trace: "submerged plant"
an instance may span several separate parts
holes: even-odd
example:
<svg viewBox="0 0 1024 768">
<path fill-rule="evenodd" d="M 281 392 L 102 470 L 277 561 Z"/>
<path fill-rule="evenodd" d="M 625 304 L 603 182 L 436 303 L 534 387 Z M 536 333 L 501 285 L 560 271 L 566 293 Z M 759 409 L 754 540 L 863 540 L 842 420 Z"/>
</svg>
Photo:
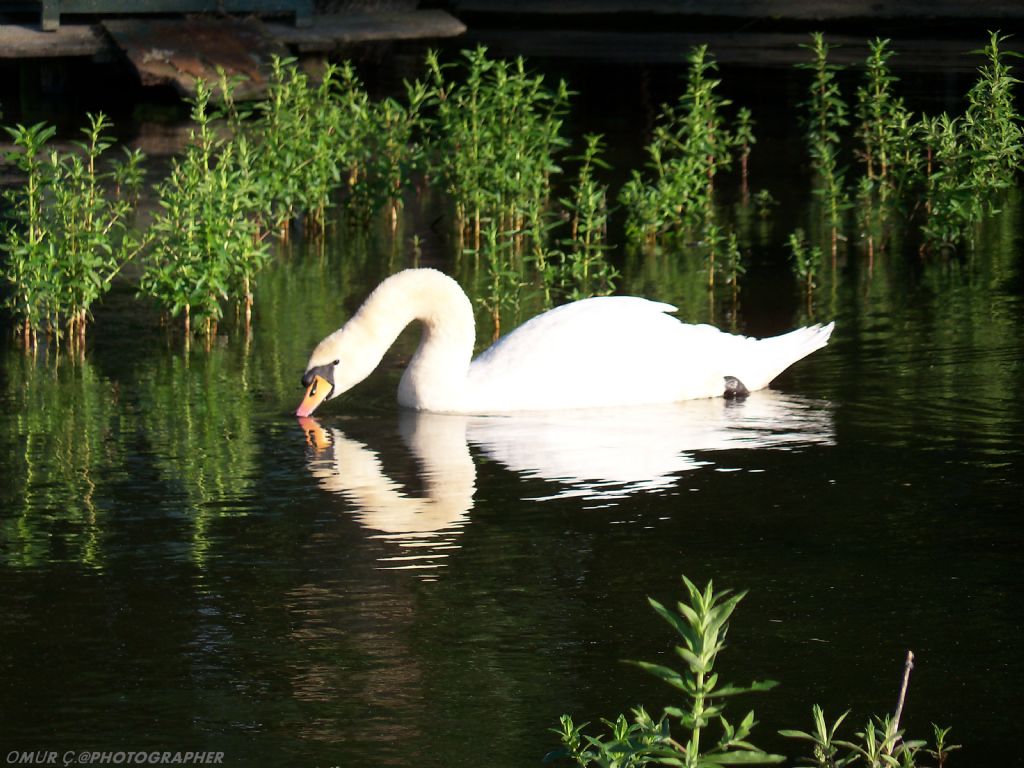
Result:
<svg viewBox="0 0 1024 768">
<path fill-rule="evenodd" d="M 692 768 L 742 764 L 780 763 L 785 758 L 760 750 L 748 740 L 755 722 L 752 710 L 737 724 L 730 723 L 724 716 L 724 699 L 744 693 L 769 690 L 776 684 L 771 681 L 753 682 L 748 687 L 722 683 L 715 669 L 733 611 L 746 593 L 715 592 L 710 581 L 702 591 L 684 576 L 688 599 L 677 603 L 675 611 L 650 598 L 649 604 L 681 638 L 683 644 L 675 646 L 675 653 L 683 663 L 682 669 L 644 662 L 632 662 L 682 693 L 684 701 L 680 706 L 666 707 L 661 719 L 653 720 L 642 707 L 634 708 L 632 724 L 623 714 L 613 721 L 603 720 L 609 731 L 606 737 L 587 736 L 568 716 L 563 716 L 556 732 L 562 740 L 562 749 L 548 757 L 569 757 L 579 766 L 637 766 L 664 764 Z M 709 739 L 711 725 L 717 723 L 718 739 Z M 678 732 L 673 736 L 672 723 L 678 724 Z"/>
</svg>

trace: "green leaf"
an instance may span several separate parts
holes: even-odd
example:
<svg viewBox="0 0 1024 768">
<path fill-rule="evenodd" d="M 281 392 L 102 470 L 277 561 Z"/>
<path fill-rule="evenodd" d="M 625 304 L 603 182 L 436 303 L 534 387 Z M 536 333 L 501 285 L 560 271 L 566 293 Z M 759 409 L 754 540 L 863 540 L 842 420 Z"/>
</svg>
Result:
<svg viewBox="0 0 1024 768">
<path fill-rule="evenodd" d="M 678 646 L 675 647 L 676 652 L 689 666 L 694 673 L 707 672 L 710 667 L 708 663 L 688 649 Z"/>
<path fill-rule="evenodd" d="M 675 670 L 666 666 L 640 661 L 627 661 L 632 664 L 661 679 L 673 686 L 684 691 L 689 691 L 686 680 Z"/>
<path fill-rule="evenodd" d="M 770 690 L 774 688 L 778 685 L 778 681 L 767 680 L 763 681 L 754 681 L 748 686 L 735 686 L 731 684 L 727 684 L 712 693 L 716 697 L 726 697 L 755 692 L 762 692 Z"/>
<path fill-rule="evenodd" d="M 785 729 L 777 731 L 779 734 L 784 737 L 804 740 L 816 742 L 817 738 L 805 732 L 796 730 Z"/>
<path fill-rule="evenodd" d="M 780 763 L 785 760 L 785 756 L 772 754 L 761 751 L 733 751 L 728 753 L 710 755 L 708 759 L 719 765 L 765 764 L 771 764 Z"/>
<path fill-rule="evenodd" d="M 652 598 L 648 598 L 648 602 L 661 617 L 681 636 L 692 646 L 696 642 L 697 636 L 695 631 L 692 625 L 697 623 L 695 615 L 685 617 L 690 620 L 689 623 L 682 617 L 665 608 L 661 603 Z"/>
</svg>

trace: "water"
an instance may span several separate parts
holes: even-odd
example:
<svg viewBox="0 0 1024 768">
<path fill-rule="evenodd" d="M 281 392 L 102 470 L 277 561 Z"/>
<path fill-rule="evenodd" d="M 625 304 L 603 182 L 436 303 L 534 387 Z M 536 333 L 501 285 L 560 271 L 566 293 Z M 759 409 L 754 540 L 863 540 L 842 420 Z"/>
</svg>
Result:
<svg viewBox="0 0 1024 768">
<path fill-rule="evenodd" d="M 647 594 L 667 602 L 681 596 L 680 575 L 750 592 L 735 617 L 721 671 L 726 680 L 777 679 L 779 689 L 730 704 L 733 717 L 757 709 L 756 743 L 793 754 L 777 728 L 809 728 L 812 702 L 833 716 L 850 707 L 854 724 L 892 709 L 907 648 L 918 656 L 903 721 L 913 736 L 929 737 L 931 721 L 953 725 L 957 764 L 1023 764 L 1006 743 L 1024 715 L 1019 689 L 1024 671 L 1020 643 L 1022 447 L 1024 443 L 1024 309 L 1019 206 L 987 225 L 974 257 L 950 263 L 883 257 L 869 276 L 856 252 L 820 290 L 815 315 L 837 320 L 832 342 L 743 403 L 712 401 L 606 413 L 471 419 L 403 414 L 393 403 L 398 376 L 416 341 L 407 333 L 376 375 L 303 425 L 291 415 L 301 395 L 299 378 L 312 345 L 346 318 L 382 276 L 408 263 L 407 249 L 378 238 L 333 240 L 323 255 L 296 249 L 280 258 L 258 284 L 256 334 L 247 344 L 238 333 L 187 353 L 122 286 L 100 310 L 86 357 L 25 356 L 8 342 L 0 352 L 0 756 L 15 750 L 213 750 L 231 765 L 532 766 L 557 743 L 548 730 L 563 712 L 592 723 L 642 702 L 655 713 L 672 701 L 671 691 L 620 659 L 671 662 L 672 636 L 645 604 Z M 678 303 L 686 320 L 714 320 L 754 334 L 776 333 L 807 320 L 806 310 L 765 235 L 736 313 L 722 299 L 709 309 L 698 279 L 660 259 L 626 261 L 625 289 Z M 427 242 L 424 259 L 451 268 Z"/>
<path fill-rule="evenodd" d="M 648 593 L 668 601 L 679 595 L 678 574 L 750 591 L 736 618 L 723 670 L 729 679 L 778 678 L 783 686 L 755 700 L 764 744 L 786 750 L 774 729 L 806 726 L 811 702 L 835 713 L 851 706 L 857 719 L 892 708 L 905 649 L 917 653 L 905 723 L 924 736 L 930 721 L 953 724 L 968 763 L 996 752 L 1021 713 L 1019 633 L 1022 386 L 1020 251 L 1016 242 L 970 275 L 931 266 L 908 287 L 877 275 L 841 284 L 834 299 L 837 331 L 831 344 L 743 403 L 711 401 L 588 415 L 470 419 L 401 413 L 392 403 L 400 366 L 415 339 L 406 337 L 380 373 L 305 427 L 289 415 L 301 394 L 298 381 L 308 349 L 377 278 L 344 272 L 334 258 L 284 261 L 261 282 L 258 329 L 248 349 L 238 338 L 186 355 L 151 320 L 114 302 L 97 321 L 94 346 L 84 360 L 4 353 L 0 430 L 3 579 L 0 583 L 3 749 L 212 749 L 234 764 L 529 765 L 554 744 L 547 730 L 564 711 L 590 721 L 642 702 L 657 710 L 669 693 L 619 659 L 665 659 L 672 639 L 644 603 Z"/>
</svg>

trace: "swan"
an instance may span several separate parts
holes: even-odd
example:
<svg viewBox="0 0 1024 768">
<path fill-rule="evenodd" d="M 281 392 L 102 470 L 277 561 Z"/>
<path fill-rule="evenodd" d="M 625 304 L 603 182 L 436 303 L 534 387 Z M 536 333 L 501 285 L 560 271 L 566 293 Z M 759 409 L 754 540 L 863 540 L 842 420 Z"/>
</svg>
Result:
<svg viewBox="0 0 1024 768">
<path fill-rule="evenodd" d="M 492 345 L 474 360 L 475 324 L 472 303 L 455 280 L 432 268 L 402 270 L 381 282 L 347 323 L 321 341 L 312 352 L 302 381 L 307 391 L 295 415 L 308 418 L 323 402 L 347 391 L 370 375 L 401 331 L 416 319 L 424 326 L 419 346 L 401 378 L 398 390 L 399 405 L 421 411 L 468 414 L 492 414 L 574 408 L 645 405 L 724 396 L 734 398 L 765 387 L 787 367 L 828 343 L 834 324 L 808 326 L 780 336 L 760 340 L 727 333 L 708 325 L 686 325 L 668 314 L 677 310 L 671 305 L 636 297 L 596 297 L 573 302 L 538 315 Z"/>
</svg>

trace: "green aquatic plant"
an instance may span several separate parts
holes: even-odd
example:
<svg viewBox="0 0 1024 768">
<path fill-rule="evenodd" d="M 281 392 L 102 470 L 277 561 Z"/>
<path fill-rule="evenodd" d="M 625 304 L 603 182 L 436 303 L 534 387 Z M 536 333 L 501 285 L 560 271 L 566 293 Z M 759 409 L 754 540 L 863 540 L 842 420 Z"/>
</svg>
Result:
<svg viewBox="0 0 1024 768">
<path fill-rule="evenodd" d="M 794 739 L 810 742 L 812 746 L 812 755 L 799 764 L 813 766 L 820 768 L 842 768 L 853 761 L 853 757 L 844 757 L 840 755 L 840 748 L 849 747 L 849 743 L 837 739 L 836 734 L 839 728 L 848 715 L 849 711 L 843 713 L 832 724 L 828 724 L 823 711 L 819 705 L 815 704 L 812 708 L 812 717 L 814 724 L 814 732 L 809 732 L 793 729 L 779 730 L 780 735 Z"/>
<path fill-rule="evenodd" d="M 626 233 L 631 240 L 651 243 L 697 231 L 714 218 L 714 196 L 716 175 L 731 166 L 733 149 L 750 145 L 750 135 L 738 140 L 727 128 L 721 111 L 731 103 L 715 92 L 721 81 L 712 77 L 718 66 L 709 55 L 706 45 L 694 47 L 689 55 L 686 86 L 677 103 L 663 105 L 655 126 L 651 142 L 646 147 L 648 172 L 647 176 L 635 170 L 620 192 L 619 199 L 626 211 Z M 749 116 L 743 133 L 750 133 Z"/>
<path fill-rule="evenodd" d="M 511 252 L 513 246 L 509 238 L 503 238 L 496 221 L 490 220 L 485 222 L 483 231 L 484 241 L 482 250 L 485 266 L 485 283 L 483 291 L 477 296 L 477 302 L 490 316 L 493 326 L 492 341 L 497 341 L 501 334 L 502 313 L 507 310 L 517 314 L 519 309 L 522 290 L 525 286 L 521 266 Z"/>
<path fill-rule="evenodd" d="M 748 188 L 749 172 L 749 160 L 753 146 L 757 142 L 754 130 L 755 123 L 750 109 L 746 107 L 740 107 L 737 112 L 734 135 L 732 139 L 737 150 L 741 176 L 741 196 L 745 201 L 749 194 Z"/>
<path fill-rule="evenodd" d="M 888 233 L 897 215 L 913 216 L 917 202 L 917 193 L 923 183 L 922 147 L 918 127 L 919 121 L 894 91 L 899 79 L 891 72 L 888 63 L 894 53 L 888 48 L 889 40 L 876 39 L 869 43 L 869 55 L 865 65 L 865 78 L 857 93 L 857 134 L 861 145 L 858 154 L 865 167 L 865 175 L 871 185 L 857 184 L 857 205 L 871 201 L 875 228 L 879 234 L 877 241 L 880 247 L 885 247 Z"/>
<path fill-rule="evenodd" d="M 607 203 L 608 187 L 595 178 L 595 170 L 610 168 L 601 156 L 604 150 L 603 136 L 590 133 L 584 137 L 585 147 L 582 155 L 572 159 L 579 162 L 579 170 L 569 195 L 560 201 L 569 219 L 569 236 L 562 241 L 563 257 L 557 276 L 557 281 L 566 295 L 573 300 L 596 295 L 605 295 L 614 291 L 617 272 L 606 258 L 609 211 Z"/>
<path fill-rule="evenodd" d="M 972 154 L 969 166 L 970 181 L 984 198 L 989 208 L 994 208 L 996 194 L 1010 187 L 1015 181 L 1024 162 L 1024 123 L 1015 103 L 1013 89 L 1020 81 L 1012 75 L 1012 68 L 1003 60 L 1012 53 L 1001 50 L 999 45 L 1009 37 L 996 32 L 989 32 L 989 43 L 976 53 L 984 55 L 987 61 L 979 70 L 978 79 L 967 95 L 968 106 L 964 116 L 963 137 Z"/>
<path fill-rule="evenodd" d="M 947 727 L 943 728 L 933 723 L 934 749 L 926 749 L 925 751 L 935 759 L 937 764 L 937 768 L 944 768 L 951 752 L 961 749 L 960 745 L 946 743 L 951 727 Z"/>
<path fill-rule="evenodd" d="M 788 240 L 792 265 L 795 275 L 799 278 L 803 290 L 810 301 L 816 284 L 816 276 L 823 260 L 822 250 L 816 245 L 810 245 L 803 230 L 799 228 L 790 234 Z"/>
<path fill-rule="evenodd" d="M 564 80 L 553 89 L 548 87 L 543 76 L 529 73 L 522 56 L 512 61 L 490 58 L 484 46 L 462 51 L 462 65 L 442 64 L 436 52 L 427 53 L 427 62 L 431 101 L 435 105 L 431 136 L 431 174 L 439 179 L 454 207 L 456 233 L 461 243 L 476 252 L 481 248 L 484 226 L 493 221 L 501 237 L 511 239 L 514 253 L 528 250 L 523 238 L 526 221 L 535 222 L 531 236 L 536 240 L 546 234 L 541 215 L 551 202 L 551 177 L 561 171 L 556 158 L 570 144 L 563 133 L 570 93 Z M 460 68 L 464 76 L 457 80 L 449 79 L 449 73 Z"/>
<path fill-rule="evenodd" d="M 334 124 L 333 96 L 337 70 L 332 65 L 326 68 L 318 86 L 311 83 L 309 76 L 298 68 L 296 59 L 274 56 L 271 61 L 266 98 L 255 104 L 254 111 L 257 117 L 249 132 L 255 137 L 257 146 L 255 175 L 260 181 L 259 189 L 261 214 L 266 218 L 265 228 L 276 231 L 283 240 L 288 238 L 291 224 L 301 215 L 307 215 L 314 227 L 322 227 L 331 192 L 340 185 L 337 147 L 339 126 Z"/>
<path fill-rule="evenodd" d="M 731 289 L 734 300 L 739 292 L 739 279 L 747 271 L 743 253 L 739 245 L 738 238 L 735 232 L 729 232 L 720 269 L 725 278 L 726 283 Z"/>
<path fill-rule="evenodd" d="M 38 123 L 31 126 L 20 125 L 4 128 L 14 141 L 15 151 L 9 154 L 7 159 L 25 175 L 25 184 L 20 188 L 13 188 L 4 192 L 4 199 L 8 206 L 8 220 L 2 228 L 2 249 L 6 252 L 5 277 L 12 289 L 4 303 L 18 323 L 26 346 L 34 346 L 36 333 L 46 312 L 46 303 L 49 290 L 49 279 L 50 244 L 46 240 L 47 229 L 44 219 L 43 200 L 49 178 L 45 171 L 44 147 L 55 133 L 55 128 L 44 123 Z"/>
<path fill-rule="evenodd" d="M 649 597 L 649 604 L 683 641 L 673 649 L 682 663 L 681 669 L 647 662 L 629 662 L 663 680 L 683 695 L 684 705 L 666 707 L 662 716 L 655 720 L 642 706 L 631 709 L 632 718 L 620 713 L 614 720 L 601 719 L 607 733 L 595 736 L 586 732 L 588 723 L 577 725 L 569 715 L 561 715 L 558 728 L 552 728 L 562 746 L 544 757 L 545 762 L 569 759 L 582 768 L 639 768 L 650 765 L 669 765 L 684 768 L 722 768 L 733 765 L 782 763 L 785 757 L 763 751 L 749 740 L 755 722 L 752 710 L 736 725 L 724 718 L 725 702 L 736 695 L 769 690 L 777 684 L 772 681 L 756 681 L 745 687 L 722 682 L 717 668 L 731 616 L 746 593 L 715 592 L 710 581 L 702 591 L 683 575 L 687 598 L 678 602 L 674 610 Z M 848 711 L 829 724 L 820 706 L 812 706 L 813 731 L 782 729 L 780 735 L 808 744 L 811 752 L 796 764 L 825 768 L 865 765 L 874 768 L 916 768 L 921 752 L 931 755 L 944 768 L 949 753 L 960 747 L 946 743 L 949 730 L 934 726 L 934 750 L 923 741 L 906 739 L 899 726 L 914 654 L 908 652 L 895 715 L 871 719 L 849 740 L 838 737 Z M 709 739 L 714 724 L 719 732 L 717 740 Z"/>
<path fill-rule="evenodd" d="M 820 707 L 816 705 L 811 709 L 815 727 L 813 733 L 797 730 L 779 730 L 781 736 L 811 743 L 812 753 L 800 764 L 827 768 L 841 768 L 848 765 L 865 765 L 871 768 L 916 768 L 919 754 L 923 751 L 938 759 L 940 766 L 944 765 L 949 753 L 959 747 L 945 744 L 949 729 L 933 725 L 935 749 L 927 749 L 927 741 L 907 739 L 900 726 L 911 671 L 914 665 L 914 653 L 907 651 L 896 708 L 892 716 L 870 717 L 862 730 L 856 732 L 853 741 L 837 738 L 839 728 L 850 712 L 845 712 L 832 725 L 828 724 Z"/>
<path fill-rule="evenodd" d="M 813 754 L 802 764 L 826 768 L 841 768 L 848 765 L 863 765 L 869 768 L 915 768 L 917 764 L 917 754 L 927 743 L 920 741 L 903 739 L 903 733 L 893 728 L 893 721 L 888 717 L 869 719 L 862 730 L 855 733 L 856 741 L 850 741 L 836 738 L 836 732 L 849 712 L 845 713 L 829 727 L 819 707 L 815 705 L 812 711 L 815 722 L 815 734 L 795 730 L 781 730 L 780 734 L 787 737 L 812 742 Z"/>
<path fill-rule="evenodd" d="M 813 61 L 797 64 L 797 67 L 811 71 L 812 77 L 808 100 L 803 104 L 805 129 L 809 153 L 815 176 L 814 195 L 821 200 L 825 214 L 825 220 L 831 231 L 831 253 L 835 260 L 838 240 L 842 228 L 844 211 L 850 207 L 845 188 L 845 169 L 840 163 L 841 130 L 849 125 L 848 108 L 839 88 L 836 75 L 843 67 L 829 62 L 829 51 L 836 47 L 826 43 L 823 33 L 813 32 L 811 44 L 800 44 L 812 53 Z"/>
<path fill-rule="evenodd" d="M 404 166 L 406 158 L 417 150 L 412 130 L 417 124 L 420 104 L 413 103 L 407 108 L 391 97 L 374 103 L 351 63 L 327 64 L 315 79 L 301 69 L 294 57 L 273 57 L 266 96 L 250 109 L 254 119 L 234 122 L 235 135 L 244 134 L 253 148 L 253 170 L 261 227 L 287 241 L 294 223 L 304 223 L 305 232 L 320 235 L 327 224 L 327 211 L 335 205 L 339 192 L 348 189 L 347 206 L 357 213 L 355 221 L 364 222 L 389 201 L 397 208 L 400 202 L 400 191 L 409 182 Z"/>
<path fill-rule="evenodd" d="M 355 212 L 360 220 L 367 221 L 378 211 L 385 210 L 393 233 L 396 228 L 405 193 L 410 187 L 414 179 L 426 169 L 427 153 L 422 138 L 426 128 L 425 108 L 432 98 L 427 85 L 419 81 L 405 83 L 406 95 L 405 104 L 390 96 L 368 105 L 365 115 L 365 124 L 358 132 L 363 138 L 361 145 L 352 152 L 357 159 L 356 172 L 350 179 L 349 209 Z"/>
<path fill-rule="evenodd" d="M 713 292 L 716 276 L 722 269 L 720 257 L 722 249 L 726 241 L 725 229 L 712 219 L 705 224 L 701 248 L 703 255 L 708 289 Z"/>
<path fill-rule="evenodd" d="M 765 220 L 771 217 L 772 212 L 779 204 L 772 194 L 770 190 L 764 188 L 759 190 L 753 197 L 754 203 L 758 218 Z"/>
<path fill-rule="evenodd" d="M 7 128 L 16 148 L 8 158 L 25 175 L 25 183 L 4 193 L 9 209 L 9 221 L 0 233 L 0 249 L 7 251 L 6 278 L 15 287 L 6 304 L 15 316 L 27 346 L 35 346 L 38 330 L 45 329 L 57 343 L 66 335 L 74 346 L 83 345 L 91 307 L 106 292 L 121 269 L 144 246 L 144 238 L 137 237 L 128 227 L 137 187 L 142 177 L 142 153 L 125 150 L 124 160 L 104 166 L 104 155 L 112 145 L 106 134 L 112 126 L 105 114 L 87 114 L 88 125 L 82 129 L 86 140 L 75 142 L 72 151 L 45 150 L 55 130 L 43 124 Z"/>
<path fill-rule="evenodd" d="M 880 204 L 885 208 L 897 196 L 906 179 L 908 161 L 918 154 L 908 146 L 914 136 L 911 117 L 902 99 L 894 94 L 894 86 L 899 80 L 891 71 L 888 63 L 894 53 L 889 47 L 889 39 L 877 38 L 869 42 L 869 54 L 865 64 L 865 79 L 856 94 L 856 111 L 857 123 L 855 133 L 860 142 L 858 156 L 864 164 L 867 177 L 876 184 Z"/>
<path fill-rule="evenodd" d="M 970 239 L 972 230 L 984 216 L 984 199 L 972 183 L 969 168 L 973 161 L 963 136 L 960 119 L 944 113 L 937 117 L 923 117 L 919 125 L 922 141 L 927 149 L 924 197 L 925 218 L 922 227 L 925 248 L 954 249 L 966 238 Z"/>
<path fill-rule="evenodd" d="M 884 246 L 884 240 L 882 236 L 885 217 L 885 211 L 875 204 L 875 182 L 865 174 L 858 179 L 855 206 L 857 226 L 860 230 L 860 235 L 866 245 L 868 256 L 868 264 L 869 274 L 873 270 L 874 264 L 876 245 L 880 247 Z"/>
<path fill-rule="evenodd" d="M 172 317 L 183 316 L 186 339 L 192 334 L 194 317 L 203 321 L 198 329 L 208 337 L 215 333 L 223 312 L 222 302 L 234 298 L 244 303 L 247 321 L 251 311 L 253 278 L 270 256 L 259 225 L 260 197 L 255 173 L 253 149 L 244 135 L 219 140 L 209 107 L 210 87 L 200 80 L 192 107 L 193 132 L 184 156 L 173 163 L 170 175 L 156 187 L 161 209 L 152 222 L 153 244 L 140 283 L 140 293 L 155 298 Z"/>
<path fill-rule="evenodd" d="M 893 727 L 893 721 L 887 717 L 869 719 L 863 729 L 855 733 L 856 741 L 837 739 L 837 732 L 849 713 L 845 712 L 832 725 L 827 724 L 820 706 L 814 705 L 812 712 L 815 728 L 813 733 L 789 729 L 779 731 L 780 735 L 793 739 L 810 742 L 813 753 L 800 764 L 820 768 L 840 768 L 855 764 L 868 766 L 872 768 L 912 768 L 917 765 L 916 756 L 925 745 L 924 741 L 908 741 L 903 739 L 903 734 Z"/>
<path fill-rule="evenodd" d="M 135 208 L 130 201 L 141 178 L 142 153 L 126 151 L 125 160 L 112 171 L 104 172 L 100 169 L 101 156 L 112 146 L 105 133 L 112 125 L 104 114 L 88 115 L 89 125 L 82 129 L 87 139 L 77 143 L 79 151 L 65 154 L 55 152 L 50 155 L 51 193 L 50 209 L 52 220 L 50 231 L 53 242 L 52 252 L 57 258 L 54 274 L 54 324 L 64 323 L 72 343 L 84 342 L 91 305 L 109 290 L 111 282 L 126 264 L 140 252 L 147 240 L 128 227 L 128 220 Z M 115 184 L 122 195 L 108 194 L 104 188 Z"/>
<path fill-rule="evenodd" d="M 768 690 L 775 686 L 774 681 L 756 681 L 745 687 L 722 682 L 715 670 L 733 612 L 746 593 L 715 592 L 711 582 L 702 590 L 684 576 L 687 600 L 677 602 L 676 611 L 649 597 L 648 602 L 655 611 L 677 634 L 683 642 L 675 647 L 675 653 L 682 662 L 681 669 L 645 662 L 631 662 L 664 681 L 682 694 L 684 702 L 679 706 L 667 706 L 662 717 L 655 721 L 642 707 L 634 708 L 632 723 L 622 714 L 615 721 L 603 720 L 609 731 L 607 736 L 589 736 L 565 714 L 556 732 L 562 741 L 562 748 L 547 758 L 568 757 L 579 766 L 619 766 L 623 768 L 656 764 L 703 768 L 736 764 L 769 764 L 782 762 L 784 758 L 761 750 L 748 740 L 755 723 L 753 710 L 737 723 L 730 723 L 724 716 L 725 700 L 737 695 Z M 716 740 L 709 740 L 711 725 L 717 723 L 719 734 Z M 679 727 L 673 736 L 673 723 Z"/>
<path fill-rule="evenodd" d="M 1012 90 L 1019 83 L 1004 60 L 1009 54 L 999 47 L 1006 37 L 991 31 L 988 45 L 976 52 L 987 58 L 967 96 L 968 105 L 964 114 L 914 117 L 893 90 L 898 81 L 887 65 L 893 54 L 886 39 L 872 40 L 863 83 L 858 90 L 856 135 L 860 140 L 859 158 L 864 162 L 867 180 L 857 186 L 858 220 L 865 231 L 872 257 L 876 242 L 883 247 L 890 234 L 893 211 L 898 208 L 921 218 L 922 250 L 953 250 L 972 238 L 975 227 L 999 206 L 999 196 L 1014 185 L 1024 153 L 1024 131 Z"/>
</svg>

